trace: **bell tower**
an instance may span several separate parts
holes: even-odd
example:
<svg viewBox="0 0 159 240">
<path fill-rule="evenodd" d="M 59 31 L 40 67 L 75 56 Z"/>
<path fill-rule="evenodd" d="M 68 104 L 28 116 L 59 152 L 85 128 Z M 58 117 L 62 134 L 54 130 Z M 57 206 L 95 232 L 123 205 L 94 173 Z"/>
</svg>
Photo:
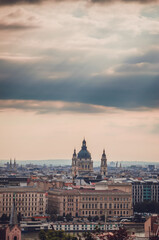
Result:
<svg viewBox="0 0 159 240">
<path fill-rule="evenodd" d="M 107 176 L 107 160 L 105 152 L 105 150 L 104 148 L 101 160 L 101 166 L 100 170 L 101 174 L 103 177 Z"/>
<path fill-rule="evenodd" d="M 76 149 L 74 149 L 72 160 L 72 176 L 75 177 L 76 177 L 76 176 L 78 173 L 78 169 L 77 158 Z"/>
</svg>

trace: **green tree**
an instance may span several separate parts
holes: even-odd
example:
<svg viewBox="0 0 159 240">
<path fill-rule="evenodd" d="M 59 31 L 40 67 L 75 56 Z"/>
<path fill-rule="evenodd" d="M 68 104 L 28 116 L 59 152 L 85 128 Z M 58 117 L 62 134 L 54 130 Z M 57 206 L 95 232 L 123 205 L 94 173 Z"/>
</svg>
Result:
<svg viewBox="0 0 159 240">
<path fill-rule="evenodd" d="M 96 215 L 93 219 L 93 221 L 97 222 L 99 219 L 98 215 L 97 217 Z"/>
<path fill-rule="evenodd" d="M 42 240 L 46 240 L 46 234 L 44 230 L 41 230 L 39 233 L 39 239 Z"/>
<path fill-rule="evenodd" d="M 17 216 L 18 220 L 18 222 L 22 221 L 22 216 L 20 212 L 19 212 Z"/>
<path fill-rule="evenodd" d="M 105 215 L 102 215 L 100 219 L 101 221 L 105 221 Z"/>
<path fill-rule="evenodd" d="M 90 221 L 91 223 L 92 219 L 92 216 L 89 215 L 88 217 L 88 221 Z"/>
<path fill-rule="evenodd" d="M 70 215 L 72 214 L 67 214 L 66 217 L 66 219 L 68 222 L 73 220 L 72 216 Z"/>
</svg>

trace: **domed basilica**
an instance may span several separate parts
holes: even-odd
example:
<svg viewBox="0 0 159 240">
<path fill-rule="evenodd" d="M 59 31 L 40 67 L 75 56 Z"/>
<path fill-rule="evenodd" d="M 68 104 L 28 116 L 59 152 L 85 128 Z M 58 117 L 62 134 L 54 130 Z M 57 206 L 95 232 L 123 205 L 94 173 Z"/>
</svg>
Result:
<svg viewBox="0 0 159 240">
<path fill-rule="evenodd" d="M 74 151 L 72 159 L 72 175 L 73 177 L 80 176 L 90 176 L 93 171 L 93 161 L 92 161 L 90 152 L 87 149 L 86 143 L 85 138 L 82 143 L 82 145 L 81 149 L 77 155 L 75 148 Z M 107 160 L 105 152 L 105 150 L 103 150 L 103 152 L 101 160 L 101 171 L 100 171 L 102 176 L 106 176 L 107 174 Z"/>
</svg>

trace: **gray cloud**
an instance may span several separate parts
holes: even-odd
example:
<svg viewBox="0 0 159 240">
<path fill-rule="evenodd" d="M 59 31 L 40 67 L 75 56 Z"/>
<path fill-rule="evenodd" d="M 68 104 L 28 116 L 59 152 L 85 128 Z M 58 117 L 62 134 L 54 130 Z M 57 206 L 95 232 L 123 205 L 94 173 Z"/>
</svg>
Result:
<svg viewBox="0 0 159 240">
<path fill-rule="evenodd" d="M 129 57 L 130 58 L 126 60 L 126 62 L 131 64 L 142 63 L 159 63 L 159 50 L 157 49 L 153 49 L 151 50 L 147 51 L 149 52 L 143 53 L 143 54 L 139 56 Z"/>
<path fill-rule="evenodd" d="M 15 62 L 0 60 L 0 70 L 1 74 L 0 81 L 0 99 L 40 100 L 43 101 L 49 101 L 51 100 L 56 101 L 77 102 L 81 103 L 105 106 L 122 108 L 125 109 L 142 108 L 140 107 L 159 108 L 159 76 L 135 73 L 132 75 L 125 73 L 118 73 L 114 76 L 106 75 L 108 76 L 102 76 L 90 77 L 89 74 L 82 78 L 78 75 L 73 75 L 68 78 L 52 79 L 47 80 L 47 78 L 39 77 L 44 75 L 39 71 L 44 63 L 15 63 Z M 41 71 L 43 71 L 47 65 L 46 61 Z M 63 67 L 61 63 L 60 68 L 62 72 Z M 63 63 L 65 70 L 65 63 Z"/>
<path fill-rule="evenodd" d="M 14 30 L 13 31 L 32 29 L 37 28 L 37 26 L 28 25 L 24 24 L 20 24 L 16 23 L 10 24 L 0 23 L 0 30 L 7 31 L 9 30 L 10 31 Z"/>
<path fill-rule="evenodd" d="M 8 109 L 18 109 L 26 111 L 33 111 L 37 113 L 37 114 L 56 113 L 62 112 L 87 113 L 101 113 L 111 111 L 109 110 L 98 106 L 86 104 L 77 103 L 63 102 L 37 101 L 27 100 L 29 101 L 21 100 L 0 100 L 0 108 L 2 111 Z"/>
<path fill-rule="evenodd" d="M 158 2 L 158 0 L 86 0 L 90 3 L 110 4 L 116 2 L 120 2 L 118 1 L 129 3 L 134 2 L 143 3 L 141 4 L 146 4 L 154 2 Z M 6 5 L 23 4 L 38 4 L 42 2 L 47 2 L 47 0 L 0 0 L 0 5 Z M 52 0 L 56 2 L 66 1 L 70 2 L 72 0 Z M 78 1 L 80 0 L 75 0 Z"/>
<path fill-rule="evenodd" d="M 11 5 L 25 3 L 33 4 L 42 2 L 43 1 L 45 0 L 0 0 L 0 5 Z"/>
</svg>

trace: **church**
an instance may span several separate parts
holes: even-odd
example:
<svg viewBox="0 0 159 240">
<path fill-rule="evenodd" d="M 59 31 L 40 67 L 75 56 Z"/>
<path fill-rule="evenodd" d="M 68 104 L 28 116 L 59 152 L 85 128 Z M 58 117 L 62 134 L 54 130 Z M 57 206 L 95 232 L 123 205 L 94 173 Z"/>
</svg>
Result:
<svg viewBox="0 0 159 240">
<path fill-rule="evenodd" d="M 72 176 L 75 177 L 82 177 L 90 176 L 93 172 L 93 162 L 91 157 L 91 153 L 87 150 L 86 142 L 85 138 L 82 142 L 82 146 L 80 151 L 79 151 L 77 155 L 75 148 L 74 151 L 72 159 Z M 107 174 L 107 160 L 105 152 L 105 150 L 103 150 L 103 153 L 101 159 L 100 173 L 102 177 L 105 177 Z"/>
</svg>

